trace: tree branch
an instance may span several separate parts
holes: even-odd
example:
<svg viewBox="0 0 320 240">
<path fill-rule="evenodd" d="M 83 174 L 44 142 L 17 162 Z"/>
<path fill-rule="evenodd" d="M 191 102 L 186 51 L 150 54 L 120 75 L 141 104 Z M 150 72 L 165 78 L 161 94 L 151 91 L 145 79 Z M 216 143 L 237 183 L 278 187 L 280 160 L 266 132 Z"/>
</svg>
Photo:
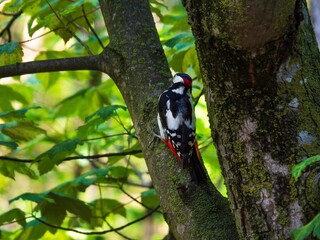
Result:
<svg viewBox="0 0 320 240">
<path fill-rule="evenodd" d="M 99 70 L 98 64 L 99 60 L 99 55 L 94 56 L 84 56 L 80 57 L 66 58 L 47 60 L 35 61 L 22 63 L 18 63 L 1 67 L 0 68 L 0 78 L 27 74 L 36 73 L 49 72 L 58 71 L 81 70 Z"/>
<path fill-rule="evenodd" d="M 20 11 L 11 15 L 12 16 L 11 20 L 8 23 L 0 33 L 0 36 L 4 36 L 3 35 L 7 30 L 9 38 L 9 43 L 11 40 L 11 34 L 10 29 L 13 24 L 18 18 L 22 13 L 22 11 Z M 10 16 L 10 15 L 6 15 L 4 12 L 3 15 Z"/>
<path fill-rule="evenodd" d="M 87 235 L 104 234 L 121 230 L 131 225 L 141 221 L 150 216 L 159 209 L 159 206 L 150 211 L 148 211 L 148 213 L 139 218 L 119 227 L 108 229 L 110 230 L 95 231 L 87 232 L 76 230 L 76 229 L 59 226 L 54 225 L 43 220 L 44 219 L 39 218 L 34 215 L 32 215 L 36 220 L 45 225 L 50 227 L 62 230 L 75 232 L 81 234 Z"/>
<path fill-rule="evenodd" d="M 64 27 L 65 30 L 71 35 L 79 42 L 81 46 L 83 46 L 85 50 L 86 50 L 89 55 L 93 55 L 93 54 L 87 45 L 72 31 L 67 26 L 62 20 L 60 17 L 49 2 L 50 1 L 46 0 L 47 3 L 52 11 L 60 22 Z"/>
<path fill-rule="evenodd" d="M 36 61 L 27 62 L 23 63 L 19 63 L 3 66 L 0 67 L 0 78 L 16 76 L 20 75 L 38 73 L 60 71 L 85 70 L 96 70 L 104 72 L 112 77 L 114 74 L 116 66 L 121 62 L 121 56 L 111 47 L 107 46 L 101 54 L 97 55 L 66 58 L 55 59 Z"/>
<path fill-rule="evenodd" d="M 102 154 L 83 156 L 74 156 L 65 158 L 61 161 L 67 161 L 81 159 L 91 159 L 104 157 L 121 156 L 132 155 L 137 154 L 143 152 L 140 150 L 134 150 L 125 152 L 119 152 Z M 30 159 L 22 159 L 6 156 L 0 156 L 0 160 L 10 161 L 14 162 L 27 163 L 31 163 L 38 162 L 38 161 Z"/>
<path fill-rule="evenodd" d="M 121 152 L 111 153 L 101 154 L 85 156 L 78 156 L 68 157 L 63 160 L 64 161 L 74 160 L 79 159 L 89 159 L 105 157 L 119 156 L 123 156 L 137 154 L 143 152 L 140 150 L 131 150 L 133 151 Z"/>
<path fill-rule="evenodd" d="M 82 12 L 85 20 L 89 28 L 96 38 L 102 48 L 104 48 L 104 46 L 101 40 L 98 35 L 94 29 L 91 25 L 87 17 L 87 15 L 85 11 L 84 5 L 82 5 Z"/>
</svg>

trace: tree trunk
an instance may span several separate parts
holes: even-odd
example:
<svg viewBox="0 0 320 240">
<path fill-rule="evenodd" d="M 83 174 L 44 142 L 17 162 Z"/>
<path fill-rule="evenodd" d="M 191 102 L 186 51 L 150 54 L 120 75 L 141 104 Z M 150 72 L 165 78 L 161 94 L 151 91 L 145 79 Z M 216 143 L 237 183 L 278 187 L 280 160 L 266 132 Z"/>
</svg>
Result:
<svg viewBox="0 0 320 240">
<path fill-rule="evenodd" d="M 319 206 L 308 201 L 309 189 L 308 181 L 312 182 L 317 169 L 311 168 L 305 172 L 299 183 L 295 185 L 291 175 L 291 168 L 298 162 L 317 153 L 319 148 L 320 101 L 319 80 L 320 58 L 305 2 L 290 0 L 217 1 L 205 0 L 186 0 L 185 5 L 195 38 L 203 78 L 212 134 L 218 153 L 228 191 L 230 201 L 240 237 L 247 239 L 288 239 L 292 230 L 302 225 L 313 217 Z M 319 196 L 312 196 L 319 202 Z"/>
<path fill-rule="evenodd" d="M 160 199 L 161 209 L 170 228 L 169 239 L 238 239 L 235 223 L 228 202 L 214 187 L 210 181 L 200 186 L 191 183 L 188 170 L 183 170 L 178 161 L 164 144 L 159 141 L 152 142 L 154 137 L 152 132 L 156 123 L 156 113 L 158 96 L 172 84 L 168 81 L 171 76 L 170 70 L 160 42 L 150 9 L 148 0 L 99 0 L 101 9 L 111 41 L 101 54 L 93 56 L 87 56 L 20 63 L 0 67 L 0 78 L 4 77 L 43 72 L 79 70 L 98 70 L 110 75 L 120 89 L 132 118 L 152 180 Z"/>
<path fill-rule="evenodd" d="M 101 57 L 110 63 L 110 56 L 112 56 L 112 68 L 105 69 L 102 63 L 102 70 L 110 74 L 121 91 L 129 110 L 143 150 L 151 177 L 160 199 L 161 209 L 172 233 L 176 239 L 237 239 L 237 234 L 233 218 L 227 200 L 209 183 L 200 187 L 190 183 L 189 175 L 187 170 L 182 170 L 177 160 L 161 141 L 150 144 L 153 140 L 152 130 L 156 123 L 156 113 L 158 97 L 171 83 L 168 81 L 171 75 L 155 26 L 149 7 L 149 2 L 145 0 L 100 0 L 101 9 L 104 16 L 110 39 L 110 43 Z"/>
</svg>

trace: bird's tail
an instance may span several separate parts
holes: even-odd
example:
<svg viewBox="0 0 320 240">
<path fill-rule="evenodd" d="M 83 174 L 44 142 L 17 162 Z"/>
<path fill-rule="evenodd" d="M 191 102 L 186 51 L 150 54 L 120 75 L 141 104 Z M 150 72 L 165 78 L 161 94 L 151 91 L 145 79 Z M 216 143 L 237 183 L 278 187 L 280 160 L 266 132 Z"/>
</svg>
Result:
<svg viewBox="0 0 320 240">
<path fill-rule="evenodd" d="M 193 150 L 192 155 L 190 159 L 189 168 L 188 167 L 192 181 L 199 185 L 204 183 L 206 182 L 208 178 L 201 159 L 201 156 L 198 149 L 198 144 L 196 140 Z"/>
</svg>

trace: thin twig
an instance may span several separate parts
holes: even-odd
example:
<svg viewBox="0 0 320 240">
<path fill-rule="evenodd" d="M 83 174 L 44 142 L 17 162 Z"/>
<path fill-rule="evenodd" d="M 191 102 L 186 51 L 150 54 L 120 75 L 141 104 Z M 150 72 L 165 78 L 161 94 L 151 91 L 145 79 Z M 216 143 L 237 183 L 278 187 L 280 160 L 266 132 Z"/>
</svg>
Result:
<svg viewBox="0 0 320 240">
<path fill-rule="evenodd" d="M 122 152 L 108 153 L 104 154 L 100 154 L 84 156 L 77 156 L 67 157 L 62 160 L 63 162 L 66 161 L 81 159 L 90 159 L 106 157 L 121 156 L 132 155 L 137 154 L 143 152 L 140 150 L 131 150 L 133 151 Z M 0 156 L 0 160 L 10 161 L 15 162 L 28 163 L 32 163 L 37 162 L 39 161 L 28 159 L 22 159 L 6 156 Z"/>
<path fill-rule="evenodd" d="M 107 230 L 100 231 L 96 231 L 88 232 L 77 230 L 76 229 L 59 226 L 49 223 L 39 218 L 34 215 L 32 215 L 36 220 L 45 225 L 50 227 L 62 230 L 75 232 L 81 234 L 87 235 L 104 234 L 121 230 L 127 227 L 143 220 L 150 216 L 159 209 L 159 206 L 157 207 L 151 211 L 150 211 L 145 215 L 133 221 L 119 227 Z"/>
<path fill-rule="evenodd" d="M 87 24 L 89 28 L 92 32 L 98 41 L 101 47 L 104 49 L 104 46 L 102 42 L 97 34 L 91 25 L 89 21 L 85 12 L 84 5 L 82 5 L 82 9 L 83 15 Z"/>
<path fill-rule="evenodd" d="M 122 133 L 110 135 L 103 136 L 101 137 L 91 138 L 85 139 L 81 139 L 81 141 L 90 141 L 103 139 L 107 138 L 120 136 L 127 135 L 128 135 L 127 131 L 126 133 Z"/>
<path fill-rule="evenodd" d="M 123 185 L 127 185 L 137 187 L 147 188 L 151 188 L 154 186 L 150 183 L 151 184 L 145 184 L 143 183 L 141 184 L 128 181 L 123 183 L 125 184 Z"/>
<path fill-rule="evenodd" d="M 14 13 L 12 12 L 8 13 L 10 12 L 4 12 L 0 11 L 0 14 L 6 16 L 13 16 L 17 14 L 15 11 Z"/>
<path fill-rule="evenodd" d="M 20 41 L 20 45 L 21 44 L 33 41 L 34 40 L 44 37 L 44 36 L 49 34 L 60 29 L 63 29 L 63 27 L 57 27 L 57 28 L 50 30 L 49 31 L 42 34 L 33 38 L 23 41 Z"/>
<path fill-rule="evenodd" d="M 115 234 L 116 233 L 125 239 L 130 240 L 135 240 L 133 239 L 128 237 L 117 230 L 114 229 L 110 223 L 106 220 L 105 219 L 106 224 L 110 227 L 111 230 L 114 230 Z"/>
<path fill-rule="evenodd" d="M 16 219 L 14 220 L 9 222 L 5 222 L 0 225 L 1 226 L 6 226 L 11 224 L 18 223 L 19 225 L 19 221 L 25 220 L 28 219 L 33 218 L 33 216 L 26 216 L 23 218 Z"/>
<path fill-rule="evenodd" d="M 80 159 L 90 159 L 106 157 L 121 156 L 132 155 L 137 154 L 143 152 L 140 150 L 131 150 L 133 151 L 122 152 L 108 153 L 104 154 L 100 154 L 84 156 L 76 156 L 64 158 L 63 161 L 66 161 Z"/>
<path fill-rule="evenodd" d="M 200 93 L 194 100 L 194 105 L 195 107 L 198 103 L 201 97 L 204 93 L 204 89 L 202 89 Z"/>
<path fill-rule="evenodd" d="M 30 159 L 20 159 L 12 157 L 6 156 L 0 156 L 0 160 L 2 160 L 14 162 L 27 163 L 31 163 L 35 162 L 34 160 Z"/>
<path fill-rule="evenodd" d="M 60 29 L 63 29 L 63 27 L 57 27 L 57 28 L 50 30 L 49 31 L 42 34 L 33 38 L 23 41 L 19 42 L 22 44 L 28 42 L 30 42 L 37 39 L 49 34 Z M 74 22 L 82 17 L 83 17 L 83 15 L 79 15 L 81 16 L 76 17 L 73 19 L 67 22 L 67 24 L 73 23 Z M 87 15 L 91 14 L 100 9 L 100 7 L 98 7 L 88 12 Z"/>
<path fill-rule="evenodd" d="M 133 128 L 133 126 L 130 127 L 130 129 L 127 129 L 124 125 L 124 124 L 121 119 L 117 112 L 115 112 L 115 113 L 117 117 L 118 118 L 114 117 L 114 118 L 120 125 L 125 131 L 125 132 L 129 133 L 127 134 L 133 137 L 133 138 L 138 139 L 136 136 L 132 135 L 131 131 Z"/>
<path fill-rule="evenodd" d="M 8 41 L 10 42 L 11 40 L 11 34 L 10 29 L 12 25 L 18 17 L 22 14 L 22 10 L 20 10 L 20 11 L 14 14 L 10 15 L 11 16 L 12 16 L 11 20 L 8 23 L 0 33 L 0 37 L 1 36 L 6 32 L 8 33 L 9 39 Z"/>
<path fill-rule="evenodd" d="M 122 186 L 119 186 L 119 189 L 126 195 L 134 201 L 145 208 L 149 210 L 154 210 L 141 202 L 136 199 L 138 198 L 135 198 L 129 194 L 129 193 L 124 190 Z M 158 211 L 156 212 L 160 213 L 162 212 Z"/>
<path fill-rule="evenodd" d="M 79 37 L 77 37 L 75 33 L 70 30 L 64 23 L 60 17 L 56 12 L 51 5 L 48 0 L 46 0 L 47 3 L 53 12 L 60 22 L 69 33 L 83 46 L 89 55 L 93 55 L 93 54 L 87 45 L 83 42 L 82 41 Z"/>
</svg>

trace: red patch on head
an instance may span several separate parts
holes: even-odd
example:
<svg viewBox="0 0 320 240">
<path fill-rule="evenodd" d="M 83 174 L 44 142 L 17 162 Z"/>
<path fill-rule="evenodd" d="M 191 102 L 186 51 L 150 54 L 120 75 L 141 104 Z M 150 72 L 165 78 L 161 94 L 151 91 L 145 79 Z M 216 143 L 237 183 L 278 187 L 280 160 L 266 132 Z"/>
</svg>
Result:
<svg viewBox="0 0 320 240">
<path fill-rule="evenodd" d="M 191 88 L 192 86 L 192 81 L 188 80 L 190 79 L 184 78 L 183 79 L 184 83 L 186 87 Z"/>
</svg>

